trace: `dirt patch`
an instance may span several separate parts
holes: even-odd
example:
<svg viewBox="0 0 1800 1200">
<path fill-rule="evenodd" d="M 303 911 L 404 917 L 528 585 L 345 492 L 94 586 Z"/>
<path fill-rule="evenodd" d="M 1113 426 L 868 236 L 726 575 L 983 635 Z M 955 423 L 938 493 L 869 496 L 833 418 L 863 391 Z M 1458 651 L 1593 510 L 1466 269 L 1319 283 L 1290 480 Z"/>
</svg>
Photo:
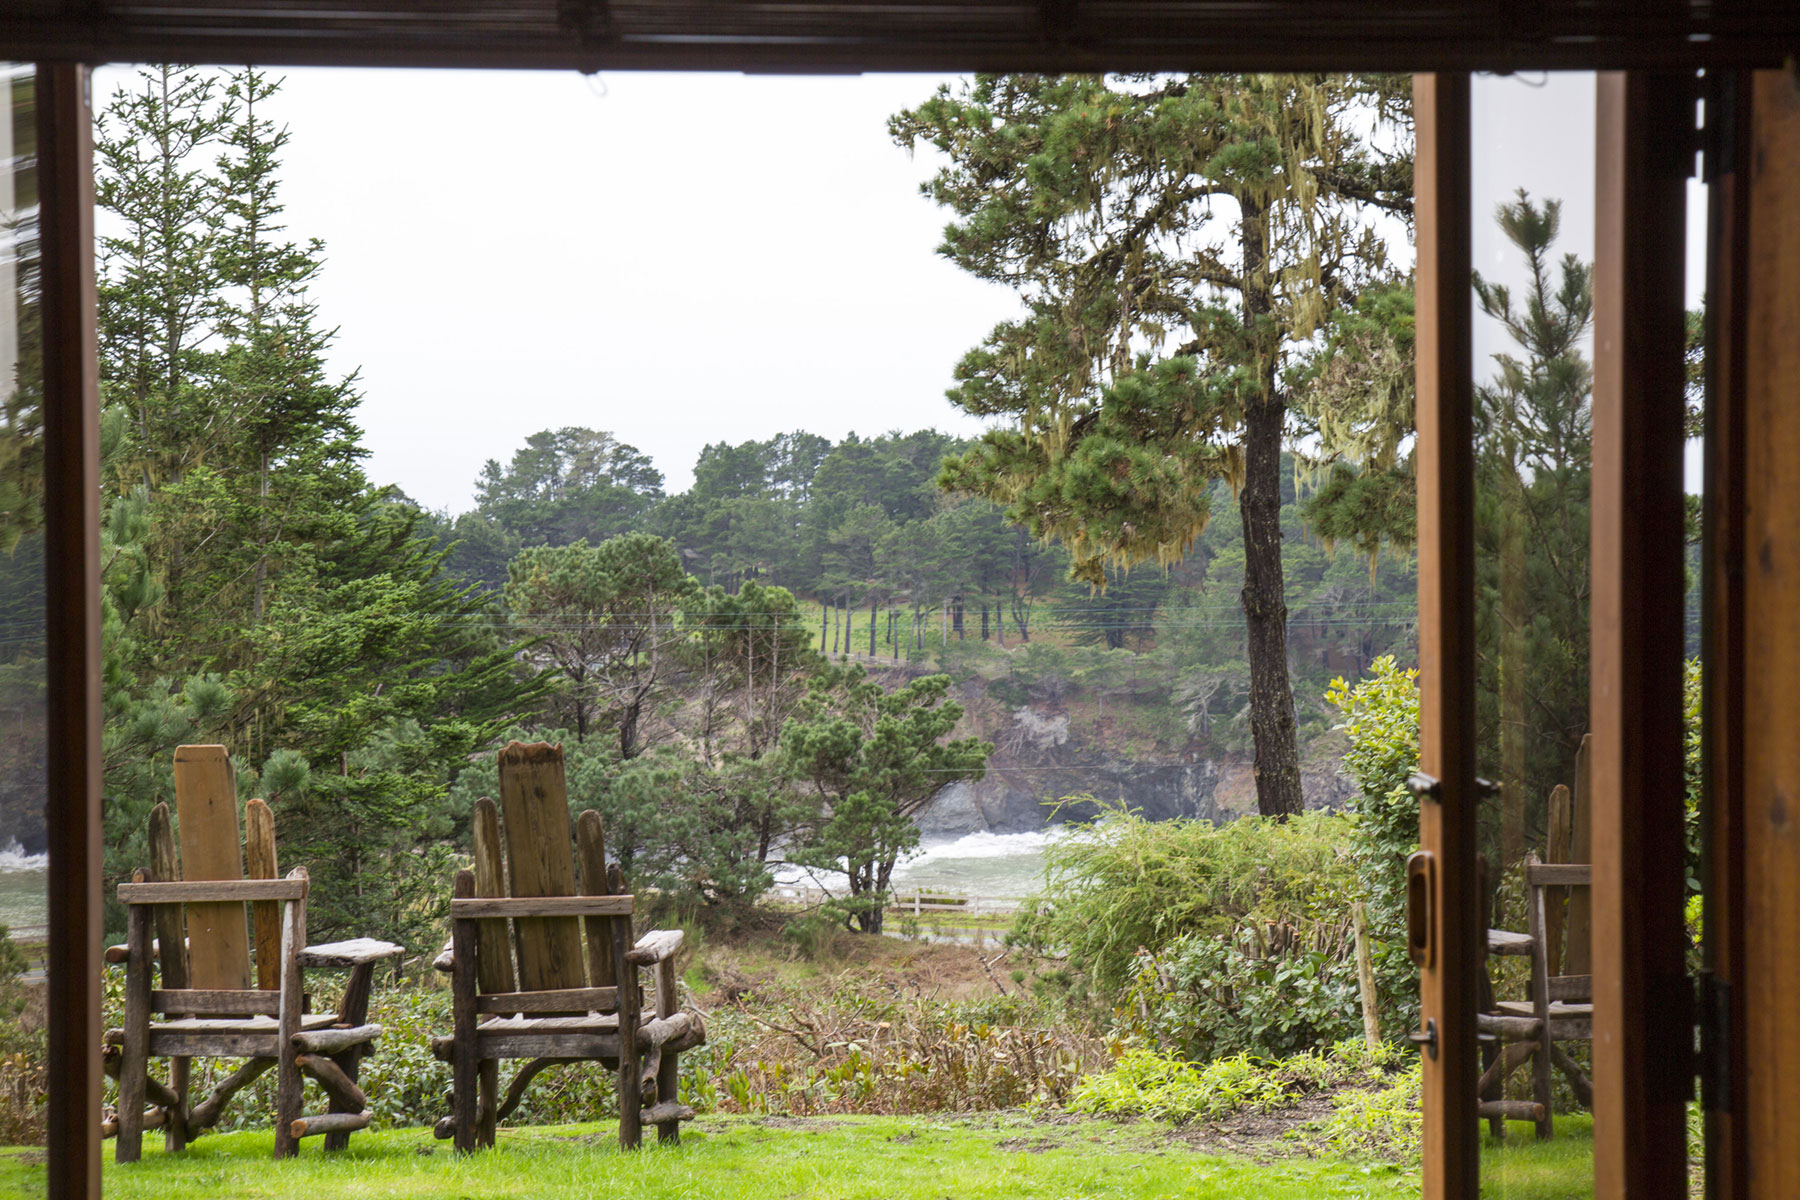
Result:
<svg viewBox="0 0 1800 1200">
<path fill-rule="evenodd" d="M 830 959 L 815 962 L 784 954 L 784 946 L 766 937 L 736 937 L 706 944 L 700 954 L 698 991 L 704 1002 L 733 1003 L 759 992 L 798 987 L 809 989 L 848 973 L 892 989 L 898 995 L 953 1001 L 996 996 L 997 986 L 983 963 L 999 952 L 991 948 L 984 955 L 972 947 L 907 941 L 893 937 L 846 934 L 836 940 Z M 992 965 L 1000 979 L 1005 980 L 1013 965 L 1007 957 Z"/>
</svg>

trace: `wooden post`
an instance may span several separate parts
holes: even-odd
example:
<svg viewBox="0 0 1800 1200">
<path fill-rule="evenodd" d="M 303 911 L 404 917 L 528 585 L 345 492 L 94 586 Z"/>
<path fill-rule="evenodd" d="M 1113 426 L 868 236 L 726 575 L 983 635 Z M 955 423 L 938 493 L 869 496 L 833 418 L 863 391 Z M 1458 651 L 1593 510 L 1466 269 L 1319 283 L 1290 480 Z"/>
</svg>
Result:
<svg viewBox="0 0 1800 1200">
<path fill-rule="evenodd" d="M 1475 750 L 1473 395 L 1471 326 L 1469 78 L 1461 74 L 1422 74 L 1414 77 L 1417 355 L 1420 713 L 1420 771 L 1436 781 L 1435 791 L 1420 800 L 1421 846 L 1436 862 L 1431 888 L 1434 952 L 1421 973 L 1422 1022 L 1436 1040 L 1423 1053 L 1423 1184 L 1425 1200 L 1460 1200 L 1478 1194 L 1478 1064 L 1476 1018 L 1485 946 L 1477 888 Z"/>
<path fill-rule="evenodd" d="M 54 1200 L 98 1200 L 100 1193 L 102 984 L 99 963 L 103 938 L 101 779 L 102 774 L 99 412 L 94 261 L 92 134 L 88 68 L 75 62 L 40 64 L 35 76 L 43 374 L 44 518 L 46 659 L 56 673 L 46 698 L 48 757 L 45 767 L 48 854 L 47 1055 L 54 1064 L 47 1104 L 47 1189 Z"/>
<path fill-rule="evenodd" d="M 1791 1124 L 1800 1106 L 1800 1028 L 1793 1019 L 1800 990 L 1800 741 L 1800 704 L 1793 686 L 1800 669 L 1800 387 L 1800 87 L 1790 70 L 1757 71 L 1752 77 L 1745 326 L 1745 529 L 1744 634 L 1755 668 L 1746 673 L 1742 718 L 1744 856 L 1743 963 L 1747 1172 L 1755 1196 L 1800 1196 L 1800 1161 Z"/>
<path fill-rule="evenodd" d="M 276 1120 L 274 1156 L 278 1159 L 298 1153 L 298 1139 L 291 1127 L 301 1116 L 304 1083 L 297 1064 L 298 1055 L 292 1039 L 299 1030 L 304 1000 L 299 956 L 305 947 L 306 933 L 305 915 L 306 903 L 304 893 L 297 899 L 285 902 L 282 924 L 280 994 L 277 1036 Z M 287 877 L 304 881 L 308 878 L 305 867 L 296 867 Z"/>
<path fill-rule="evenodd" d="M 1373 1051 L 1381 1046 L 1378 997 L 1372 964 L 1372 956 L 1368 938 L 1368 929 L 1365 903 L 1359 899 L 1353 906 L 1353 922 L 1357 971 L 1366 1046 Z"/>
<path fill-rule="evenodd" d="M 185 989 L 189 986 L 182 905 L 163 905 L 153 909 L 152 923 L 157 943 L 162 985 L 166 989 Z M 150 879 L 172 883 L 181 879 L 174 833 L 166 803 L 159 803 L 152 809 L 148 823 L 148 842 L 151 859 Z M 179 1101 L 164 1126 L 165 1151 L 173 1153 L 183 1149 L 188 1139 L 186 1115 L 189 1093 L 190 1060 L 185 1056 L 170 1059 L 170 1087 Z"/>
<path fill-rule="evenodd" d="M 115 1160 L 120 1163 L 137 1162 L 141 1154 L 148 1059 L 148 1045 L 152 974 L 151 935 L 151 909 L 145 905 L 129 905 L 127 917 L 128 923 L 125 1007 L 119 1083 L 118 1126 Z M 133 882 L 145 882 L 146 872 L 140 869 L 133 873 Z"/>
<path fill-rule="evenodd" d="M 618 1023 L 620 1046 L 618 1077 L 618 1100 L 620 1108 L 620 1145 L 622 1149 L 636 1149 L 641 1143 L 642 1117 L 641 1080 L 639 1070 L 638 1028 L 639 1024 L 638 970 L 626 957 L 633 943 L 630 917 L 608 918 L 611 930 L 618 996 Z"/>
<path fill-rule="evenodd" d="M 476 1010 L 478 958 L 479 954 L 474 920 L 457 919 L 452 922 L 453 954 L 452 982 L 453 1038 L 452 1053 L 454 1146 L 457 1153 L 470 1153 L 476 1148 L 477 1138 L 479 1051 L 476 1028 L 479 1020 Z M 456 873 L 453 896 L 458 899 L 473 898 L 476 888 L 474 872 L 466 869 Z"/>
<path fill-rule="evenodd" d="M 657 964 L 655 969 L 656 991 L 655 1011 L 658 1020 L 674 1016 L 677 1011 L 677 979 L 674 955 Z M 656 1081 L 656 1098 L 658 1106 L 671 1103 L 678 1104 L 679 1052 L 665 1046 L 659 1059 Z M 659 1143 L 678 1144 L 680 1139 L 680 1119 L 671 1119 L 657 1122 Z"/>
<path fill-rule="evenodd" d="M 1685 855 L 1682 704 L 1684 627 L 1683 496 L 1685 188 L 1693 154 L 1693 76 L 1680 73 L 1607 72 L 1598 77 L 1592 498 L 1591 709 L 1592 944 L 1595 1185 L 1596 1200 L 1683 1196 L 1686 1185 L 1686 1104 L 1692 1085 L 1693 991 L 1686 974 L 1683 905 Z"/>
</svg>

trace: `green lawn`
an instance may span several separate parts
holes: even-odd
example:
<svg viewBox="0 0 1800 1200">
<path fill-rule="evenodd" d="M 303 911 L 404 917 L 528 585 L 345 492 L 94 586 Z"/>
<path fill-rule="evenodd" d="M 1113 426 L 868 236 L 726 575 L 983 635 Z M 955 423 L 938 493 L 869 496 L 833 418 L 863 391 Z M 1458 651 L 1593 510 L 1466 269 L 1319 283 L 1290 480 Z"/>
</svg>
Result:
<svg viewBox="0 0 1800 1200">
<path fill-rule="evenodd" d="M 224 1200 L 308 1196 L 339 1200 L 421 1197 L 448 1200 L 592 1198 L 611 1195 L 640 1200 L 700 1196 L 768 1200 L 1008 1200 L 1012 1198 L 1154 1200 L 1167 1196 L 1307 1200 L 1323 1197 L 1386 1197 L 1417 1194 L 1412 1173 L 1387 1164 L 1329 1158 L 1220 1156 L 1193 1151 L 1163 1126 L 1092 1121 L 1043 1122 L 1009 1112 L 973 1118 L 817 1118 L 805 1120 L 706 1117 L 690 1126 L 679 1149 L 648 1144 L 640 1155 L 619 1154 L 610 1125 L 502 1131 L 498 1150 L 460 1159 L 421 1128 L 355 1136 L 350 1152 L 326 1158 L 312 1141 L 297 1160 L 273 1163 L 271 1134 L 260 1131 L 207 1136 L 182 1156 L 164 1156 L 153 1133 L 143 1162 L 126 1168 L 106 1163 L 107 1200 Z M 1512 1200 L 1546 1200 L 1592 1194 L 1581 1164 L 1592 1155 L 1585 1125 L 1568 1120 L 1565 1135 L 1548 1144 L 1534 1143 L 1525 1125 L 1505 1145 L 1488 1145 L 1489 1194 Z M 0 1150 L 0 1200 L 41 1195 L 43 1167 L 32 1155 Z"/>
</svg>

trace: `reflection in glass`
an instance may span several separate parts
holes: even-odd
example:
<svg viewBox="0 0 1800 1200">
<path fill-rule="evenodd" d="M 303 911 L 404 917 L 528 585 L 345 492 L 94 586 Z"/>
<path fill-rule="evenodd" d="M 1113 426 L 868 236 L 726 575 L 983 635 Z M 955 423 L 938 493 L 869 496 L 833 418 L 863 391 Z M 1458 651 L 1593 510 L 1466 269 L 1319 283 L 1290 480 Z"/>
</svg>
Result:
<svg viewBox="0 0 1800 1200">
<path fill-rule="evenodd" d="M 0 1148 L 43 1144 L 43 1104 L 46 1081 L 42 956 L 47 916 L 44 798 L 46 696 L 42 521 L 41 362 L 37 332 L 37 228 L 33 73 L 30 65 L 0 65 L 9 105 L 7 119 L 0 120 L 0 447 Z M 27 1195 L 43 1190 L 42 1167 L 0 1151 L 0 1190 L 24 1188 Z"/>
<path fill-rule="evenodd" d="M 1510 1197 L 1591 1194 L 1592 1170 L 1588 889 L 1580 883 L 1588 854 L 1584 740 L 1589 716 L 1589 519 L 1592 379 L 1593 77 L 1587 74 L 1479 79 L 1474 93 L 1473 229 L 1476 362 L 1478 770 L 1491 784 L 1484 796 L 1480 834 L 1490 932 L 1483 1004 L 1483 1196 Z"/>
</svg>

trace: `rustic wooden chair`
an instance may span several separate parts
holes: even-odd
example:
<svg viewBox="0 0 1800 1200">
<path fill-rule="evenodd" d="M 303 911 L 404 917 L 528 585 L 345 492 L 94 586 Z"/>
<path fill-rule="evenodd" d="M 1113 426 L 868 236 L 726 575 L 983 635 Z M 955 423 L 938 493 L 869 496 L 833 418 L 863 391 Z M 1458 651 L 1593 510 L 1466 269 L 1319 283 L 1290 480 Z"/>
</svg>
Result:
<svg viewBox="0 0 1800 1200">
<path fill-rule="evenodd" d="M 272 812 L 256 798 L 245 804 L 246 838 L 239 838 L 236 786 L 230 759 L 221 746 L 183 746 L 174 754 L 180 854 L 166 803 L 155 806 L 148 825 L 151 866 L 118 889 L 127 910 L 128 941 L 106 951 L 106 962 L 125 964 L 125 1024 L 104 1034 L 103 1065 L 119 1084 L 118 1106 L 103 1124 L 120 1163 L 138 1160 L 145 1128 L 163 1127 L 166 1149 L 176 1151 L 217 1123 L 235 1094 L 271 1067 L 277 1071 L 275 1157 L 295 1154 L 301 1138 L 323 1133 L 327 1151 L 346 1147 L 350 1131 L 367 1127 L 372 1114 L 357 1081 L 360 1059 L 382 1030 L 364 1022 L 375 963 L 402 953 L 402 946 L 367 939 L 307 947 L 305 913 L 308 879 L 303 867 L 278 879 Z M 350 968 L 341 1013 L 307 1013 L 302 977 L 305 968 Z M 247 1058 L 198 1105 L 190 1104 L 187 1085 L 191 1058 Z M 317 1080 L 329 1099 L 328 1113 L 309 1117 L 301 1113 L 305 1076 Z M 167 1085 L 148 1076 L 152 1056 L 171 1060 Z M 254 928 L 255 976 L 245 918 L 247 904 Z"/>
<path fill-rule="evenodd" d="M 1488 1118 L 1494 1136 L 1503 1136 L 1505 1119 L 1533 1120 L 1538 1139 L 1553 1137 L 1552 1068 L 1563 1070 L 1581 1105 L 1592 1106 L 1592 1082 L 1558 1042 L 1592 1040 L 1592 976 L 1556 974 L 1549 952 L 1551 922 L 1548 916 L 1548 893 L 1567 887 L 1587 887 L 1591 881 L 1590 864 L 1542 863 L 1530 854 L 1524 867 L 1528 893 L 1528 933 L 1488 929 L 1488 954 L 1528 956 L 1530 963 L 1530 997 L 1521 1001 L 1493 1001 L 1491 985 L 1483 975 L 1483 1010 L 1478 1019 L 1478 1033 L 1488 1042 L 1484 1054 L 1485 1069 L 1478 1086 L 1481 1116 Z M 1512 1101 L 1501 1098 L 1507 1078 L 1529 1059 L 1532 1065 L 1532 1101 Z"/>
<path fill-rule="evenodd" d="M 694 1114 L 677 1100 L 677 1054 L 704 1043 L 705 1028 L 698 1014 L 677 1011 L 674 957 L 682 942 L 681 931 L 654 931 L 632 944 L 633 902 L 615 865 L 608 873 L 599 814 L 585 811 L 577 824 L 580 888 L 577 892 L 562 748 L 513 742 L 499 753 L 501 806 L 483 797 L 473 813 L 474 869 L 458 871 L 451 908 L 452 944 L 436 965 L 452 974 L 454 1034 L 434 1040 L 434 1052 L 453 1066 L 453 1113 L 437 1123 L 436 1134 L 463 1152 L 494 1144 L 496 1123 L 516 1110 L 530 1081 L 547 1066 L 596 1060 L 618 1073 L 621 1147 L 636 1148 L 645 1121 L 657 1125 L 660 1141 L 679 1142 L 679 1124 Z M 500 1059 L 524 1059 L 502 1101 L 497 1097 Z M 654 1016 L 644 1016 L 638 973 L 654 968 Z"/>
</svg>

